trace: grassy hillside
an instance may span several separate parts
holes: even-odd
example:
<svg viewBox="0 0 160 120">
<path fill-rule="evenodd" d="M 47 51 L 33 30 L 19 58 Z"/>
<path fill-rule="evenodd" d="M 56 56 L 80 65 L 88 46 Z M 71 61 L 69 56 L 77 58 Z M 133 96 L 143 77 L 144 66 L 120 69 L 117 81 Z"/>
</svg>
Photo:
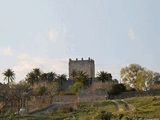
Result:
<svg viewBox="0 0 160 120">
<path fill-rule="evenodd" d="M 6 119 L 18 120 L 16 119 L 23 120 L 31 120 L 29 119 L 37 120 L 41 119 L 42 120 L 64 120 L 62 119 L 69 120 L 105 120 L 110 117 L 110 119 L 116 120 L 120 119 L 125 120 L 131 118 L 160 118 L 160 96 L 155 96 L 151 97 L 141 97 L 127 98 L 123 100 L 119 99 L 114 100 L 116 101 L 108 100 L 95 102 L 83 103 L 79 103 L 71 106 L 65 107 L 61 107 L 57 109 L 50 111 L 41 116 L 31 116 L 19 117 L 15 117 L 8 118 Z"/>
</svg>

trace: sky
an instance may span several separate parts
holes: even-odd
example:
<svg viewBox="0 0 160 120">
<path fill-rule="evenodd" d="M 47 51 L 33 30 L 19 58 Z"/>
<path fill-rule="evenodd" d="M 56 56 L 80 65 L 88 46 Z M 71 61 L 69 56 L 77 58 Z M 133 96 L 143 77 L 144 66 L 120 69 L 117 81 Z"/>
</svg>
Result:
<svg viewBox="0 0 160 120">
<path fill-rule="evenodd" d="M 34 68 L 39 68 L 44 72 L 48 72 L 52 71 L 58 74 L 64 74 L 68 75 L 68 66 L 69 58 L 73 59 L 88 59 L 88 57 L 92 58 L 95 62 L 96 73 L 99 71 L 106 71 L 112 74 L 113 78 L 120 80 L 120 69 L 130 64 L 135 63 L 154 71 L 160 72 L 160 66 L 159 62 L 160 58 L 160 49 L 159 45 L 160 33 L 160 0 L 13 0 L 1 0 L 0 3 L 0 82 L 4 82 L 4 76 L 1 74 L 8 68 L 12 69 L 16 75 L 15 81 L 18 82 L 25 79 L 27 73 L 29 73 Z"/>
</svg>

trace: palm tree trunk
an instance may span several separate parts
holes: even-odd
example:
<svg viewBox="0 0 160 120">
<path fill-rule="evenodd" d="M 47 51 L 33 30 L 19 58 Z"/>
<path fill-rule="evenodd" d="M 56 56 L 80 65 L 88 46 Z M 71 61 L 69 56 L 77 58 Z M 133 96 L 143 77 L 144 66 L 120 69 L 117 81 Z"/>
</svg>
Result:
<svg viewBox="0 0 160 120">
<path fill-rule="evenodd" d="M 10 103 L 11 101 L 10 106 L 10 111 L 12 111 L 13 105 L 13 100 L 11 99 Z"/>
<path fill-rule="evenodd" d="M 9 76 L 8 78 L 8 87 L 9 85 Z"/>
<path fill-rule="evenodd" d="M 17 111 L 19 115 L 20 105 L 20 99 L 18 97 L 17 102 Z"/>
<path fill-rule="evenodd" d="M 26 111 L 28 114 L 29 110 L 28 101 L 28 97 L 26 100 Z"/>
</svg>

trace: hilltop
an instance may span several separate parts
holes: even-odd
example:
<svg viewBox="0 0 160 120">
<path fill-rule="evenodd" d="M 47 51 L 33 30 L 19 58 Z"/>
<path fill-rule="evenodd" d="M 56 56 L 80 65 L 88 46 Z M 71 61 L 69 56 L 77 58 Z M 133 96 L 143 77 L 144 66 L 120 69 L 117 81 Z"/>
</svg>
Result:
<svg viewBox="0 0 160 120">
<path fill-rule="evenodd" d="M 123 99 L 107 100 L 100 101 L 94 102 L 82 102 L 66 106 L 59 107 L 42 114 L 41 116 L 22 116 L 9 118 L 7 119 L 17 120 L 15 119 L 23 120 L 21 119 L 29 120 L 33 119 L 35 120 L 39 120 L 39 119 L 43 120 L 47 119 L 48 120 L 106 120 L 110 118 L 111 119 L 116 120 L 120 119 L 124 120 L 131 119 L 141 119 L 139 118 L 148 119 L 155 118 L 158 120 L 159 117 L 160 119 L 160 96 L 148 96 L 146 97 L 136 97 Z"/>
</svg>

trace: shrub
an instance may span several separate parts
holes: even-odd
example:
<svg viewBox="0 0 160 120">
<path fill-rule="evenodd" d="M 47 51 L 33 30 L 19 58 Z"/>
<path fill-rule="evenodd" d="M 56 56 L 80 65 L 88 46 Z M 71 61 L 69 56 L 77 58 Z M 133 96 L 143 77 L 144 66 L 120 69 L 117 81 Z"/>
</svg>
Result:
<svg viewBox="0 0 160 120">
<path fill-rule="evenodd" d="M 74 110 L 73 107 L 69 106 L 65 107 L 60 107 L 58 111 L 61 113 L 65 113 L 72 112 Z"/>
<path fill-rule="evenodd" d="M 137 90 L 134 88 L 130 88 L 127 90 L 128 92 L 135 91 Z"/>
<path fill-rule="evenodd" d="M 120 120 L 125 116 L 123 114 L 119 114 L 119 118 Z"/>
<path fill-rule="evenodd" d="M 100 120 L 111 120 L 111 118 L 113 115 L 111 112 L 101 111 L 101 113 L 96 116 L 95 119 Z"/>
<path fill-rule="evenodd" d="M 61 92 L 60 90 L 59 95 L 74 95 L 76 94 L 68 92 L 62 91 Z"/>
<path fill-rule="evenodd" d="M 75 94 L 79 91 L 77 90 L 83 87 L 83 83 L 79 82 L 75 82 L 74 84 L 69 86 L 69 92 L 73 94 Z"/>
<path fill-rule="evenodd" d="M 43 86 L 40 86 L 36 88 L 36 94 L 39 95 L 44 95 L 46 93 L 47 89 L 47 88 Z"/>
<path fill-rule="evenodd" d="M 65 95 L 66 94 L 65 91 L 61 91 L 60 90 L 59 95 Z"/>
<path fill-rule="evenodd" d="M 109 91 L 110 94 L 117 95 L 121 93 L 121 92 L 125 92 L 126 90 L 126 86 L 125 88 L 124 84 L 113 84 L 112 87 L 111 91 Z"/>
<path fill-rule="evenodd" d="M 122 117 L 122 119 L 120 120 L 131 120 L 127 117 L 126 116 Z"/>
</svg>

